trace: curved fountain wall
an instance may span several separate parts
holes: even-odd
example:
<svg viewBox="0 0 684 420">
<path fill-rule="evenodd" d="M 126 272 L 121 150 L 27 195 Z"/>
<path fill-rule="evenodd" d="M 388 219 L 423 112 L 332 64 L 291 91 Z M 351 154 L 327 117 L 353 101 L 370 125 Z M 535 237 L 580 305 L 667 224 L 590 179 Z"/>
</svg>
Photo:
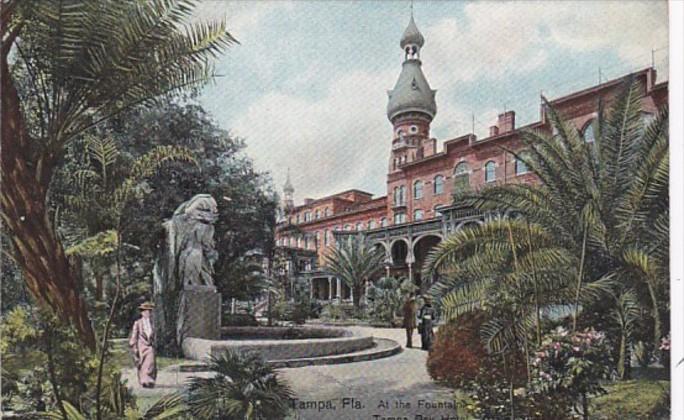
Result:
<svg viewBox="0 0 684 420">
<path fill-rule="evenodd" d="M 185 338 L 182 346 L 185 357 L 194 360 L 207 360 L 210 355 L 217 355 L 227 350 L 259 353 L 266 361 L 278 361 L 336 355 L 356 352 L 362 350 L 368 349 L 374 346 L 373 337 L 354 336 L 350 331 L 338 328 L 303 327 L 226 327 L 222 328 L 224 339 L 220 340 L 211 340 L 196 338 Z M 292 336 L 302 338 L 287 338 Z"/>
</svg>

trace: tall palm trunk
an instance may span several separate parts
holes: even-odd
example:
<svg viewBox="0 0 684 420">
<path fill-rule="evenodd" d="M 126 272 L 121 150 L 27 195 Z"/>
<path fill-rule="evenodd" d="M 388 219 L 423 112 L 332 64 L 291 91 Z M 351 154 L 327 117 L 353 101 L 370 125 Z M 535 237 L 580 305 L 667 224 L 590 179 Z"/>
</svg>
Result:
<svg viewBox="0 0 684 420">
<path fill-rule="evenodd" d="M 40 303 L 51 308 L 63 319 L 68 320 L 74 325 L 81 339 L 91 350 L 95 350 L 95 336 L 88 317 L 86 305 L 80 294 L 80 286 L 77 273 L 73 270 L 48 218 L 46 203 L 47 191 L 57 157 L 48 150 L 39 152 L 35 148 L 35 142 L 31 142 L 22 115 L 18 95 L 9 75 L 7 58 L 4 54 L 0 63 L 0 74 L 2 90 L 2 115 L 1 172 L 2 186 L 0 196 L 3 222 L 9 229 L 16 260 L 23 272 L 27 287 Z"/>
<path fill-rule="evenodd" d="M 654 320 L 654 338 L 653 346 L 654 344 L 654 349 L 658 349 L 660 345 L 660 341 L 662 337 L 660 316 L 659 312 L 657 295 L 650 279 L 647 282 L 647 286 L 652 307 L 652 316 Z"/>
<path fill-rule="evenodd" d="M 575 298 L 575 306 L 573 316 L 573 326 L 572 330 L 575 331 L 576 330 L 578 314 L 579 314 L 579 303 L 581 290 L 583 279 L 584 264 L 586 252 L 586 244 L 587 240 L 588 228 L 587 224 L 585 221 L 583 231 L 583 239 L 581 252 L 580 265 L 578 272 L 577 283 Z"/>
</svg>

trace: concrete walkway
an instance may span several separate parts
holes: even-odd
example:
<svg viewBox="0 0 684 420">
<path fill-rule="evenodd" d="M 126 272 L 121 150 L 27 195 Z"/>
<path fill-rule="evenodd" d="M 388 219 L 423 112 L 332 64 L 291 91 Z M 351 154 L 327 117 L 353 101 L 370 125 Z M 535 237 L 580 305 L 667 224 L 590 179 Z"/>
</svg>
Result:
<svg viewBox="0 0 684 420">
<path fill-rule="evenodd" d="M 464 412 L 453 403 L 453 391 L 436 385 L 427 374 L 426 367 L 427 352 L 415 349 L 406 349 L 394 356 L 370 361 L 333 365 L 326 365 L 279 369 L 282 377 L 288 381 L 298 398 L 292 402 L 294 408 L 293 419 L 358 419 L 387 420 L 391 418 L 418 420 L 455 418 Z M 156 389 L 144 389 L 134 385 L 133 393 L 141 397 L 160 396 L 179 389 L 190 376 L 207 376 L 211 373 L 186 373 L 167 368 L 159 372 Z M 358 334 L 391 339 L 405 345 L 405 332 L 401 329 L 386 329 L 366 327 L 347 327 Z M 134 371 L 130 370 L 123 373 L 129 384 L 137 384 Z M 414 345 L 421 343 L 417 333 L 413 339 Z"/>
</svg>

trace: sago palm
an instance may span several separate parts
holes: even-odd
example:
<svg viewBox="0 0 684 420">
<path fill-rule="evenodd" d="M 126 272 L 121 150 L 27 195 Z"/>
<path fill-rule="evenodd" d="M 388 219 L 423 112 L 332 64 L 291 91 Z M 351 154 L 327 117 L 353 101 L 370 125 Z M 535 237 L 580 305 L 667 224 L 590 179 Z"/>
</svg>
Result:
<svg viewBox="0 0 684 420">
<path fill-rule="evenodd" d="M 667 299 L 668 259 L 668 161 L 667 110 L 663 110 L 647 126 L 642 119 L 642 85 L 627 80 L 608 114 L 600 104 L 594 126 L 595 142 L 587 143 L 576 128 L 562 118 L 550 103 L 546 102 L 547 113 L 555 134 L 544 131 L 525 131 L 522 135 L 526 153 L 508 151 L 524 162 L 539 179 L 540 184 L 510 184 L 493 186 L 474 193 L 465 193 L 457 199 L 483 210 L 498 211 L 514 209 L 522 213 L 532 226 L 537 226 L 554 238 L 555 244 L 571 257 L 574 280 L 573 315 L 575 328 L 583 290 L 594 283 L 607 285 L 612 281 L 632 285 L 649 299 L 641 303 L 650 309 L 655 327 L 654 343 L 659 341 L 661 334 L 661 306 Z"/>
<path fill-rule="evenodd" d="M 444 318 L 450 319 L 472 311 L 484 311 L 489 314 L 489 321 L 484 324 L 481 334 L 484 343 L 490 352 L 515 351 L 529 352 L 532 339 L 538 345 L 541 341 L 541 324 L 543 316 L 558 307 L 573 301 L 574 294 L 573 281 L 576 276 L 577 258 L 559 243 L 555 236 L 538 225 L 534 225 L 521 218 L 513 219 L 493 218 L 484 224 L 468 227 L 453 234 L 440 244 L 429 254 L 424 267 L 426 274 L 439 272 L 439 281 L 429 290 L 437 299 Z M 582 290 L 582 300 L 590 301 L 605 292 L 608 286 L 606 279 Z"/>
<path fill-rule="evenodd" d="M 278 376 L 277 371 L 262 360 L 259 355 L 251 353 L 244 354 L 232 351 L 227 351 L 220 355 L 211 357 L 208 367 L 216 375 L 209 378 L 192 378 L 187 387 L 184 398 L 188 413 L 192 418 L 211 419 L 242 419 L 246 420 L 267 419 L 283 419 L 288 412 L 291 398 L 295 395 L 288 384 Z"/>
<path fill-rule="evenodd" d="M 0 33 L 3 42 L 0 51 L 0 76 L 2 96 L 2 159 L 1 172 L 3 183 L 0 195 L 3 222 L 10 232 L 16 261 L 23 271 L 27 287 L 40 303 L 49 307 L 76 327 L 84 343 L 91 348 L 95 348 L 95 338 L 88 316 L 86 305 L 79 291 L 77 274 L 70 266 L 62 245 L 48 217 L 46 198 L 53 174 L 69 143 L 82 133 L 114 115 L 139 104 L 149 104 L 159 97 L 198 87 L 212 78 L 214 72 L 210 61 L 236 40 L 226 31 L 225 24 L 190 21 L 196 1 L 152 0 L 148 1 L 114 0 L 69 2 L 63 1 L 10 1 L 2 1 Z"/>
<path fill-rule="evenodd" d="M 383 251 L 367 243 L 362 237 L 350 236 L 350 237 L 340 240 L 325 258 L 325 268 L 330 272 L 340 279 L 352 290 L 353 296 L 353 303 L 355 310 L 359 311 L 361 298 L 364 294 L 366 285 L 383 267 L 384 255 Z"/>
</svg>

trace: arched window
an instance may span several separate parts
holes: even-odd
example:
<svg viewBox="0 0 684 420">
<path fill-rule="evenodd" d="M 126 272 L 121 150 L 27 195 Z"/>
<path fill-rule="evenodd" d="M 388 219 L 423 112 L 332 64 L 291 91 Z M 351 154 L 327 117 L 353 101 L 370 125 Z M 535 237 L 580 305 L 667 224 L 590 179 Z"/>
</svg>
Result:
<svg viewBox="0 0 684 420">
<path fill-rule="evenodd" d="M 416 221 L 422 220 L 424 218 L 424 214 L 423 210 L 419 209 L 417 209 L 414 211 L 414 215 L 413 220 Z"/>
<path fill-rule="evenodd" d="M 325 208 L 325 216 L 327 217 L 331 215 L 331 209 L 329 208 Z"/>
<path fill-rule="evenodd" d="M 351 231 L 352 228 L 350 224 L 346 224 L 344 227 L 344 230 L 347 231 Z"/>
<path fill-rule="evenodd" d="M 406 219 L 406 214 L 402 212 L 398 212 L 400 213 L 395 213 L 394 218 L 394 224 L 398 224 L 405 223 Z"/>
<path fill-rule="evenodd" d="M 495 173 L 496 165 L 494 161 L 488 161 L 485 165 L 485 182 L 491 182 L 495 181 L 496 177 Z"/>
<path fill-rule="evenodd" d="M 469 174 L 469 168 L 467 163 L 465 162 L 460 162 L 460 163 L 456 165 L 453 172 L 454 176 L 465 175 Z"/>
<path fill-rule="evenodd" d="M 356 231 L 360 231 L 363 230 L 362 224 L 361 222 L 357 222 L 356 225 Z"/>
<path fill-rule="evenodd" d="M 423 182 L 419 180 L 416 180 L 414 184 L 413 193 L 414 199 L 418 200 L 422 198 L 423 194 Z"/>
<path fill-rule="evenodd" d="M 582 136 L 585 142 L 590 143 L 594 142 L 595 140 L 595 133 L 594 126 L 595 120 L 593 119 L 588 122 L 585 125 L 582 131 Z"/>
<path fill-rule="evenodd" d="M 470 186 L 469 179 L 469 175 L 470 171 L 467 162 L 461 162 L 456 165 L 453 172 L 454 176 L 454 187 L 456 192 L 461 191 L 467 190 Z"/>
<path fill-rule="evenodd" d="M 435 195 L 443 194 L 444 190 L 444 176 L 440 175 L 437 175 L 434 179 L 434 186 L 433 191 Z"/>
<path fill-rule="evenodd" d="M 516 175 L 526 174 L 529 170 L 525 162 L 519 158 L 515 158 L 515 171 Z M 521 152 L 520 157 L 526 160 L 527 156 L 527 155 Z"/>
<path fill-rule="evenodd" d="M 400 204 L 405 204 L 406 202 L 406 195 L 407 197 L 406 190 L 406 186 L 402 185 L 401 187 L 400 185 L 399 192 Z"/>
<path fill-rule="evenodd" d="M 381 223 L 381 227 L 387 227 L 388 225 L 388 221 L 386 217 L 382 217 L 380 223 Z"/>
<path fill-rule="evenodd" d="M 317 209 L 315 212 L 315 217 L 316 219 L 320 219 L 321 215 L 320 210 Z"/>
<path fill-rule="evenodd" d="M 311 212 L 307 211 L 304 216 L 305 222 L 308 222 L 312 220 L 311 216 Z"/>
<path fill-rule="evenodd" d="M 368 223 L 368 228 L 370 229 L 374 229 L 376 228 L 376 224 L 375 220 L 369 220 Z"/>
<path fill-rule="evenodd" d="M 393 201 L 395 205 L 396 205 L 400 204 L 399 197 L 399 187 L 395 187 L 394 190 L 393 197 Z"/>
</svg>

